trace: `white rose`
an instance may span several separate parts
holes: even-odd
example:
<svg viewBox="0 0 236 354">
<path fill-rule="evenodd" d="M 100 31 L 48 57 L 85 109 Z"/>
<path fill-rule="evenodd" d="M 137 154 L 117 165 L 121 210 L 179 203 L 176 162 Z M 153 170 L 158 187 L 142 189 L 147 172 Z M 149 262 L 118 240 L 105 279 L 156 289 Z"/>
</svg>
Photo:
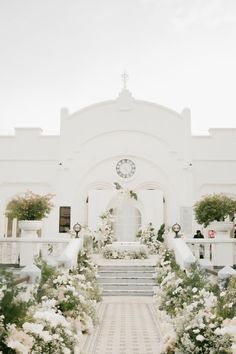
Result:
<svg viewBox="0 0 236 354">
<path fill-rule="evenodd" d="M 196 340 L 200 341 L 201 342 L 205 340 L 204 336 L 203 336 L 199 334 L 199 335 L 196 336 Z"/>
</svg>

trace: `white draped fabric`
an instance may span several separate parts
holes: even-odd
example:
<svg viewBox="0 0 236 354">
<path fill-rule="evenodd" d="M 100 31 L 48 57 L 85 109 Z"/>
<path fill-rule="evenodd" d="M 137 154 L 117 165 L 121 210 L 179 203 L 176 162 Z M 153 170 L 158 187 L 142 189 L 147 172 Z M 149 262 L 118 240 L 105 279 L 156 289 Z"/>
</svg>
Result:
<svg viewBox="0 0 236 354">
<path fill-rule="evenodd" d="M 141 214 L 136 205 L 136 200 L 126 196 L 121 196 L 118 201 L 117 205 L 113 211 L 114 222 L 113 223 L 113 227 L 117 241 L 124 242 L 130 242 L 137 241 L 136 236 L 138 230 L 141 226 Z"/>
</svg>

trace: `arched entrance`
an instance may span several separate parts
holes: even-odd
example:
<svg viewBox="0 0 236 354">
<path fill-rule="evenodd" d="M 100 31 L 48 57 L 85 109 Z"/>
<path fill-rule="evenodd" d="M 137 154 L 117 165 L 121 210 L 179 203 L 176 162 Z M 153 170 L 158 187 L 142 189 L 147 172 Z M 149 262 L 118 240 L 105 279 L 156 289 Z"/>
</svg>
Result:
<svg viewBox="0 0 236 354">
<path fill-rule="evenodd" d="M 113 229 L 116 229 L 116 233 L 119 240 L 122 238 L 126 237 L 130 240 L 135 240 L 134 234 L 136 234 L 139 227 L 146 228 L 151 221 L 155 229 L 159 229 L 162 223 L 165 222 L 164 215 L 164 198 L 161 190 L 153 189 L 151 190 L 145 189 L 134 190 L 137 191 L 137 200 L 114 189 L 95 189 L 87 192 L 88 197 L 86 205 L 87 207 L 88 223 L 86 223 L 91 230 L 97 230 L 101 225 L 101 220 L 100 216 L 107 210 L 113 209 L 114 221 Z M 130 224 L 129 229 L 126 224 Z M 121 230 L 121 224 L 124 225 Z"/>
<path fill-rule="evenodd" d="M 136 200 L 125 195 L 118 195 L 113 198 L 109 204 L 109 209 L 112 209 L 113 220 L 112 227 L 114 231 L 115 237 L 117 241 L 124 242 L 124 241 L 129 242 L 137 241 L 136 236 L 139 229 L 142 225 L 142 208 L 141 203 Z"/>
</svg>

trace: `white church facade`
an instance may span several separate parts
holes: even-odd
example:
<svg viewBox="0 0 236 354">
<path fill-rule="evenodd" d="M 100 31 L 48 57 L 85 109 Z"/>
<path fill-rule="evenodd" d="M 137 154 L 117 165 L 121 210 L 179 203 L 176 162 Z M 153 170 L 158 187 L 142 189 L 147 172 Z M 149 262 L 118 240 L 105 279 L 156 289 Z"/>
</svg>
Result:
<svg viewBox="0 0 236 354">
<path fill-rule="evenodd" d="M 12 197 L 28 190 L 41 194 L 51 193 L 55 195 L 53 201 L 55 206 L 48 219 L 45 219 L 43 235 L 52 236 L 63 234 L 77 222 L 94 230 L 99 226 L 99 215 L 110 208 L 116 210 L 117 228 L 125 227 L 132 235 L 140 226 L 146 227 L 150 221 L 158 229 L 162 223 L 169 225 L 179 222 L 186 234 L 192 234 L 196 228 L 192 212 L 192 205 L 204 194 L 223 192 L 230 195 L 236 195 L 236 129 L 210 129 L 208 136 L 193 136 L 191 132 L 191 117 L 189 109 L 184 109 L 181 114 L 157 104 L 134 99 L 129 91 L 124 87 L 117 99 L 92 105 L 71 114 L 64 107 L 61 111 L 60 134 L 56 136 L 43 135 L 41 128 L 16 128 L 13 136 L 0 136 L 0 214 L 0 237 L 7 236 L 9 225 L 6 225 L 4 214 L 7 204 Z M 114 182 L 119 183 L 123 188 L 132 189 L 137 193 L 138 199 L 131 204 L 121 208 L 118 194 Z"/>
</svg>

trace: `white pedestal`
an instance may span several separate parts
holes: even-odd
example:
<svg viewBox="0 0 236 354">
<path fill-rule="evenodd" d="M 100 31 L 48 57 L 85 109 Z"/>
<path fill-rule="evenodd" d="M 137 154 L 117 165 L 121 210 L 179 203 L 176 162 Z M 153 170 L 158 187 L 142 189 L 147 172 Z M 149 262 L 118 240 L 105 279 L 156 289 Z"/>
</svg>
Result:
<svg viewBox="0 0 236 354">
<path fill-rule="evenodd" d="M 35 242 L 31 242 L 29 241 L 38 240 L 37 238 L 27 238 L 27 242 L 21 242 L 20 247 L 20 266 L 25 266 L 34 263 L 34 258 L 39 255 L 40 246 L 39 243 Z"/>
<path fill-rule="evenodd" d="M 28 237 L 26 238 L 33 237 L 37 237 L 37 231 L 41 229 L 42 227 L 42 221 L 40 220 L 20 220 L 18 223 L 19 227 L 21 230 L 21 237 Z"/>
<path fill-rule="evenodd" d="M 233 227 L 233 222 L 218 222 L 217 221 L 210 223 L 210 224 L 208 228 L 210 230 L 214 230 L 216 233 L 216 237 L 217 239 L 230 238 L 230 233 Z"/>
<path fill-rule="evenodd" d="M 234 244 L 230 242 L 225 242 L 224 244 L 224 240 L 222 237 L 222 242 L 218 243 L 212 244 L 212 262 L 213 266 L 231 266 L 231 268 L 234 264 Z M 229 238 L 225 239 L 227 241 L 228 239 Z"/>
</svg>

